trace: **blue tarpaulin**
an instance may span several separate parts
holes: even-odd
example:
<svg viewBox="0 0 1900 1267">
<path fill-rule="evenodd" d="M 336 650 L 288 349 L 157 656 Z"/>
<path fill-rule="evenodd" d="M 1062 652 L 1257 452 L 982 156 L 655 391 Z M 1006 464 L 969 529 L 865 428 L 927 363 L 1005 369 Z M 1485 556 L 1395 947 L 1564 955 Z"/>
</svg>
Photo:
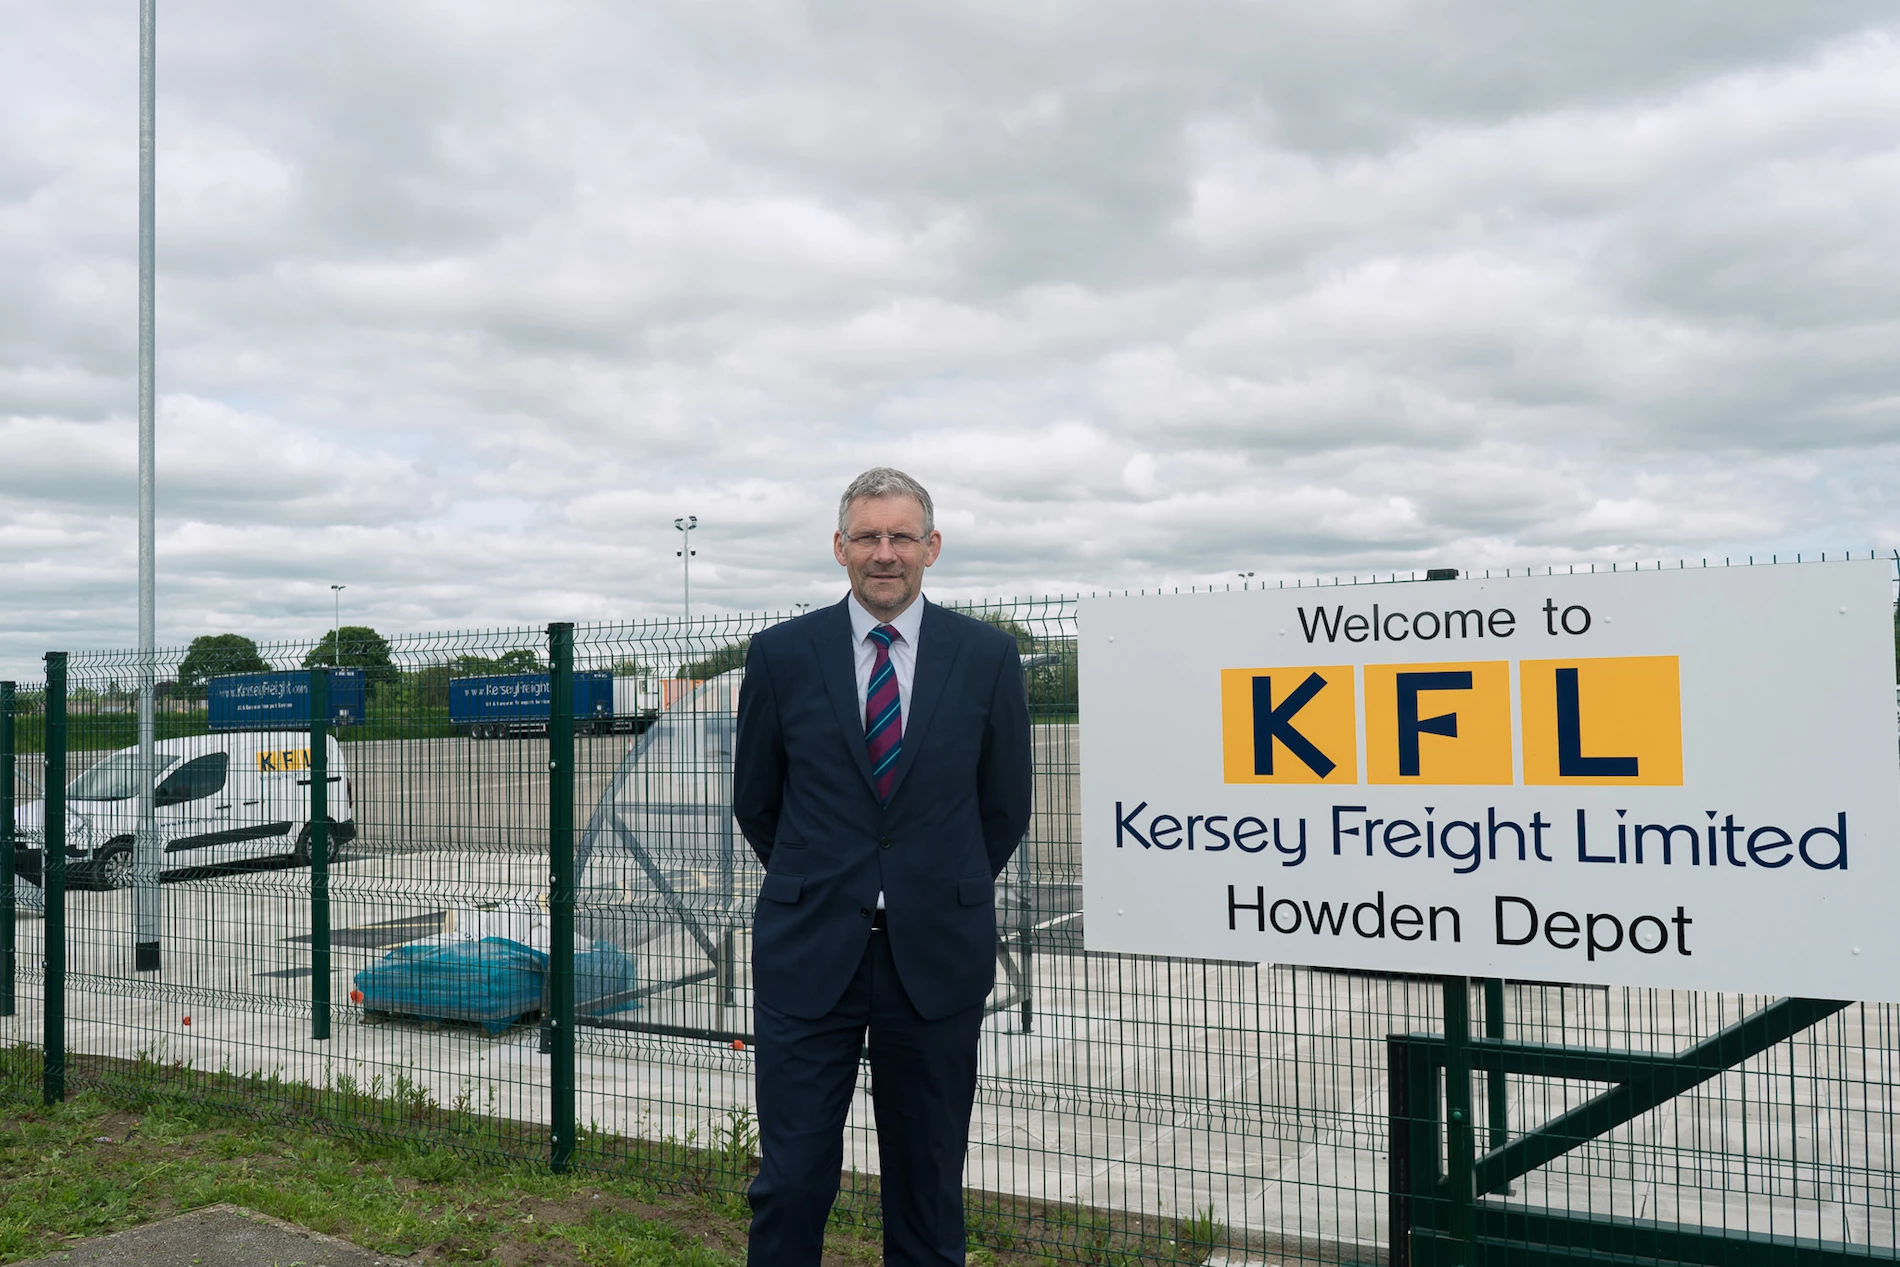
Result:
<svg viewBox="0 0 1900 1267">
<path fill-rule="evenodd" d="M 522 943 L 497 936 L 477 940 L 407 944 L 390 951 L 383 960 L 356 974 L 355 982 L 364 1010 L 418 1017 L 462 1020 L 481 1024 L 491 1033 L 499 1033 L 526 1013 L 542 1010 L 549 955 Z M 575 1005 L 578 1013 L 618 1010 L 637 1005 L 626 998 L 635 987 L 633 959 L 611 943 L 598 941 L 588 950 L 575 953 Z"/>
</svg>

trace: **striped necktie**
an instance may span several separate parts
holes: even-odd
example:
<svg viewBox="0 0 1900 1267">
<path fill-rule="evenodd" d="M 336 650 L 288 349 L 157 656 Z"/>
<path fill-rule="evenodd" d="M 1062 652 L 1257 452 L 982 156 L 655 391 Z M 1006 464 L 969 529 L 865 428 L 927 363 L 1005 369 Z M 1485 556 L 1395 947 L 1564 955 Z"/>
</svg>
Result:
<svg viewBox="0 0 1900 1267">
<path fill-rule="evenodd" d="M 881 802 L 888 802 L 894 785 L 896 766 L 902 743 L 902 717 L 899 685 L 890 656 L 890 645 L 901 635 L 890 625 L 880 625 L 870 631 L 869 636 L 876 644 L 875 658 L 867 688 L 865 715 L 866 742 L 876 793 Z"/>
</svg>

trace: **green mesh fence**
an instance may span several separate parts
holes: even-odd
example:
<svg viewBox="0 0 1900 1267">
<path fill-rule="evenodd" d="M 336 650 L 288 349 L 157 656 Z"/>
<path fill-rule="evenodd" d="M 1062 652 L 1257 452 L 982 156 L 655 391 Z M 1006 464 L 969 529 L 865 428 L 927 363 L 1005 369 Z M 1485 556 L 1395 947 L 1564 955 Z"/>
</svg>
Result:
<svg viewBox="0 0 1900 1267">
<path fill-rule="evenodd" d="M 141 663 L 136 654 L 75 653 L 0 703 L 0 778 L 17 798 L 12 902 L 0 876 L 0 1040 L 42 1054 L 48 1094 L 92 1084 L 563 1166 L 618 1168 L 738 1203 L 757 1161 L 751 1099 L 749 919 L 761 871 L 729 813 L 733 719 L 747 638 L 784 614 L 400 638 L 378 647 L 262 646 L 267 672 L 231 675 L 166 652 L 155 662 L 151 765 L 138 751 Z M 1768 998 L 1521 982 L 1481 982 L 1087 952 L 1082 908 L 1075 607 L 1061 598 L 965 607 L 1017 637 L 1031 692 L 1037 801 L 1029 834 L 998 887 L 998 961 L 967 1168 L 971 1239 L 1009 1261 L 1467 1263 L 1545 1255 L 1630 1262 L 1893 1254 L 1900 1241 L 1894 1164 L 1900 1015 L 1891 1005 L 1831 1005 L 1793 1016 Z M 876 1223 L 878 1164 L 866 1084 L 851 1112 L 839 1220 Z M 1619 1087 L 1648 1088 L 1654 1103 L 1615 1123 L 1601 1100 Z M 1751 1052 L 1724 1035 L 1740 1024 L 1762 1042 Z M 1551 1225 L 1546 1211 L 1597 1222 Z"/>
</svg>

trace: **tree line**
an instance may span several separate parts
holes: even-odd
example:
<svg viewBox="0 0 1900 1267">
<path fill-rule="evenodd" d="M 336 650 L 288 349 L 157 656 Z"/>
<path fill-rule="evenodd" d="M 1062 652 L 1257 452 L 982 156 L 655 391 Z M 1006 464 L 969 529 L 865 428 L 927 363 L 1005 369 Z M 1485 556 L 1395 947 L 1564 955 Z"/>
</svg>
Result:
<svg viewBox="0 0 1900 1267">
<path fill-rule="evenodd" d="M 404 672 L 395 662 L 388 640 L 369 626 L 345 626 L 327 633 L 294 668 L 332 667 L 361 669 L 373 691 L 381 692 L 409 678 L 426 698 L 438 682 L 446 699 L 446 683 L 450 677 L 546 672 L 546 659 L 536 650 L 516 647 L 491 656 L 463 652 L 442 663 Z M 1073 710 L 1078 702 L 1076 648 L 1073 639 L 1038 638 L 1021 624 L 996 613 L 972 612 L 1015 638 L 1025 661 L 1032 703 L 1055 710 Z M 193 639 L 178 669 L 175 685 L 164 693 L 200 698 L 210 677 L 236 673 L 265 672 L 290 666 L 272 664 L 265 659 L 255 641 L 238 633 L 203 635 Z M 739 639 L 679 668 L 677 676 L 702 681 L 742 666 L 750 639 Z M 612 666 L 616 675 L 638 675 L 643 669 L 631 656 Z M 1900 683 L 1900 609 L 1895 608 L 1895 680 Z"/>
<path fill-rule="evenodd" d="M 513 648 L 489 656 L 465 651 L 443 661 L 407 668 L 397 665 L 389 641 L 369 626 L 345 626 L 329 632 L 293 666 L 268 662 L 253 639 L 234 633 L 203 635 L 193 639 L 178 669 L 175 692 L 191 698 L 201 698 L 209 678 L 236 673 L 266 672 L 289 667 L 362 669 L 372 694 L 388 706 L 446 706 L 448 681 L 459 677 L 548 671 L 545 656 L 535 649 Z M 1031 705 L 1048 714 L 1074 714 L 1079 690 L 1075 639 L 1039 637 L 1022 624 L 998 613 L 978 609 L 969 612 L 1013 637 L 1023 658 Z M 684 679 L 707 680 L 743 666 L 750 640 L 743 637 L 720 646 L 704 656 L 679 666 L 673 675 Z M 617 676 L 639 676 L 645 671 L 637 658 L 626 655 L 610 667 Z"/>
<path fill-rule="evenodd" d="M 508 649 L 492 656 L 463 652 L 442 663 L 408 671 L 397 664 L 389 641 L 369 626 L 345 626 L 327 633 L 294 664 L 270 663 L 252 638 L 233 633 L 205 635 L 193 638 L 177 670 L 175 690 L 199 697 L 210 678 L 234 674 L 269 672 L 289 668 L 337 668 L 362 670 L 371 688 L 390 687 L 417 673 L 457 676 L 546 672 L 546 661 L 538 652 L 525 648 Z"/>
<path fill-rule="evenodd" d="M 264 658 L 254 639 L 235 633 L 201 635 L 192 640 L 176 674 L 176 691 L 193 696 L 201 694 L 210 678 L 234 674 L 266 672 L 293 667 L 309 668 L 326 667 L 362 669 L 370 683 L 394 682 L 398 674 L 387 639 L 368 626 L 346 626 L 329 632 L 294 665 L 272 664 Z"/>
</svg>

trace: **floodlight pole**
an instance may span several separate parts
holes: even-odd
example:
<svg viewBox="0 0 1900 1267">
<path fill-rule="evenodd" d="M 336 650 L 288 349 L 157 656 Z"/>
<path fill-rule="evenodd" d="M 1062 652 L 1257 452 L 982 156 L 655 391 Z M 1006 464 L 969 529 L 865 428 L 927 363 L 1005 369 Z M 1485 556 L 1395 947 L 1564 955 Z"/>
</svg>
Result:
<svg viewBox="0 0 1900 1267">
<path fill-rule="evenodd" d="M 332 650 L 332 667 L 340 667 L 340 592 L 348 586 L 342 584 L 330 584 L 333 594 L 333 627 Z"/>
<path fill-rule="evenodd" d="M 674 519 L 674 526 L 684 534 L 682 548 L 678 553 L 683 563 L 683 612 L 685 620 L 690 621 L 690 560 L 694 553 L 690 546 L 690 534 L 697 526 L 697 518 L 695 514 Z"/>
<path fill-rule="evenodd" d="M 140 790 L 134 853 L 134 970 L 157 971 L 161 965 L 162 892 L 159 883 L 159 844 L 155 818 L 155 461 L 155 84 L 156 0 L 140 0 L 139 345 L 139 688 L 138 731 Z"/>
</svg>

